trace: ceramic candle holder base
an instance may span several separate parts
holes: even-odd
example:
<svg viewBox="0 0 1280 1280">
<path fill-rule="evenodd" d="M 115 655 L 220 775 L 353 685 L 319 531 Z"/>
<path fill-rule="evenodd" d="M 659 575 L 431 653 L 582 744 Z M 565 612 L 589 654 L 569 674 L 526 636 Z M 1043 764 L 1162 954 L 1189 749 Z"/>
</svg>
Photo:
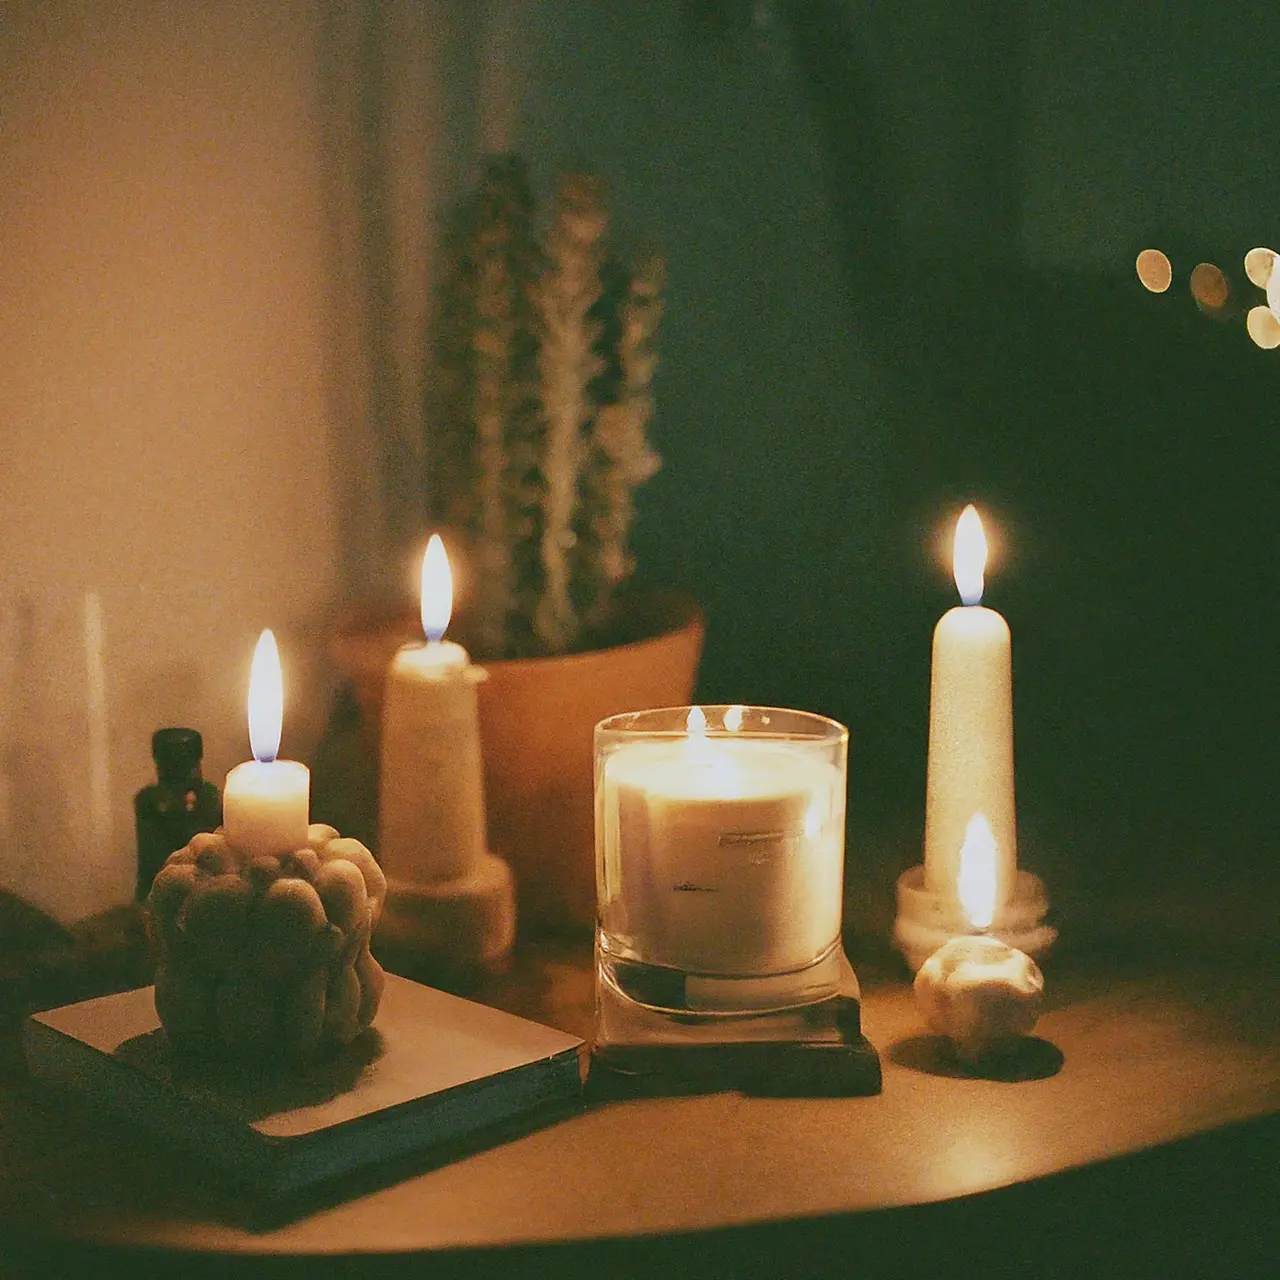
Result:
<svg viewBox="0 0 1280 1280">
<path fill-rule="evenodd" d="M 457 981 L 473 975 L 501 972 L 506 968 L 515 939 L 516 914 L 513 876 L 506 862 L 491 853 L 484 853 L 471 874 L 444 881 L 415 884 L 388 878 L 387 900 L 374 940 L 378 956 L 391 969 L 442 981 Z"/>
<path fill-rule="evenodd" d="M 589 1089 L 597 1097 L 735 1090 L 758 1096 L 867 1096 L 881 1091 L 881 1066 L 875 1049 L 861 1033 L 859 985 L 841 947 L 831 957 L 837 972 L 835 994 L 801 1007 L 725 1017 L 661 1011 L 636 1002 L 615 987 L 597 962 L 597 994 Z"/>
<path fill-rule="evenodd" d="M 925 961 L 951 938 L 972 933 L 973 929 L 955 901 L 926 888 L 923 864 L 916 864 L 899 877 L 896 888 L 898 911 L 892 940 L 912 972 L 918 972 Z M 984 933 L 1038 960 L 1044 956 L 1057 938 L 1057 930 L 1044 922 L 1049 906 L 1046 890 L 1040 878 L 1025 870 L 1018 869 L 1011 899 L 999 909 L 992 924 Z"/>
</svg>

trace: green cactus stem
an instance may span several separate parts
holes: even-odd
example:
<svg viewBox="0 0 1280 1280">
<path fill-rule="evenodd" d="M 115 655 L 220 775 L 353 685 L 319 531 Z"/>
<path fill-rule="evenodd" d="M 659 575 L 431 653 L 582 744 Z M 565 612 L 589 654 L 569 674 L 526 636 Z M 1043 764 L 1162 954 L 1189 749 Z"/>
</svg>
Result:
<svg viewBox="0 0 1280 1280">
<path fill-rule="evenodd" d="M 589 505 L 579 575 L 588 600 L 587 627 L 596 632 L 606 627 L 616 588 L 630 576 L 636 566 L 629 550 L 629 532 L 634 519 L 634 490 L 658 471 L 662 461 L 648 444 L 647 429 L 653 415 L 652 380 L 658 362 L 654 343 L 662 311 L 662 292 L 665 285 L 665 261 L 656 251 L 643 256 L 628 279 L 626 293 L 618 309 L 616 358 L 618 369 L 616 400 L 600 405 L 591 427 L 588 467 L 584 476 L 584 505 Z"/>
<path fill-rule="evenodd" d="M 544 495 L 541 558 L 544 575 L 543 594 L 533 620 L 536 636 L 546 651 L 561 652 L 573 645 L 581 625 L 571 595 L 571 569 L 579 475 L 586 451 L 583 433 L 593 411 L 587 388 L 604 366 L 594 349 L 600 326 L 589 314 L 601 295 L 599 243 L 607 224 L 600 180 L 587 175 L 570 175 L 560 180 L 555 213 L 547 244 L 547 265 L 535 295 L 542 324 L 540 360 L 546 433 L 543 460 Z"/>
<path fill-rule="evenodd" d="M 527 172 L 518 157 L 500 156 L 487 160 L 480 183 L 444 245 L 448 260 L 438 304 L 427 435 L 431 465 L 430 518 L 461 546 L 470 594 L 456 632 L 482 659 L 563 652 L 593 639 L 605 625 L 615 590 L 633 570 L 627 542 L 634 515 L 633 489 L 656 471 L 659 461 L 647 443 L 656 332 L 662 309 L 663 265 L 653 254 L 631 271 L 603 251 L 608 220 L 601 181 L 592 175 L 568 174 L 558 184 L 550 225 L 540 245 Z"/>
</svg>

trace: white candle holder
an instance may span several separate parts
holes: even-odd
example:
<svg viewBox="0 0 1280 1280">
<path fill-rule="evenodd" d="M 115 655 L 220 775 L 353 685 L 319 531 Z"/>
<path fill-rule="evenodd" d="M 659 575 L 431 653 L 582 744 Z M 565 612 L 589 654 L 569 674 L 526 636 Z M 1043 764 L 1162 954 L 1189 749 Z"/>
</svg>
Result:
<svg viewBox="0 0 1280 1280">
<path fill-rule="evenodd" d="M 879 1061 L 859 1030 L 859 989 L 841 942 L 847 741 L 845 726 L 811 713 L 770 708 L 710 706 L 669 708 L 615 716 L 598 724 L 595 735 L 597 911 L 595 1064 L 625 1076 L 660 1077 L 731 1087 L 850 1093 L 878 1092 Z"/>
<path fill-rule="evenodd" d="M 934 891 L 927 888 L 924 865 L 916 864 L 898 878 L 896 889 L 898 907 L 893 940 L 912 972 L 916 973 L 930 956 L 952 938 L 977 932 L 969 921 L 957 896 Z M 1040 961 L 1057 938 L 1057 930 L 1044 922 L 1049 906 L 1045 885 L 1039 877 L 1023 869 L 1016 869 L 1009 897 L 998 906 L 991 924 L 981 932 Z"/>
<path fill-rule="evenodd" d="M 480 976 L 505 972 L 515 943 L 516 921 L 514 880 L 507 862 L 487 851 L 480 851 L 466 873 L 445 880 L 416 882 L 388 875 L 386 903 L 375 941 L 376 952 L 395 971 L 442 985 L 465 987 Z"/>
</svg>

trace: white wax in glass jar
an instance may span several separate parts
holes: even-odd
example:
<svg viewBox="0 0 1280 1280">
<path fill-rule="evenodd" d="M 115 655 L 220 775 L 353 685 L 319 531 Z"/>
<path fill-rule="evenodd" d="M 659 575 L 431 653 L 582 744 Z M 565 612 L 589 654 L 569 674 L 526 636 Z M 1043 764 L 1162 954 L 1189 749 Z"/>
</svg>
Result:
<svg viewBox="0 0 1280 1280">
<path fill-rule="evenodd" d="M 601 918 L 604 930 L 642 962 L 708 975 L 766 975 L 804 968 L 823 955 L 838 938 L 842 914 L 845 804 L 843 774 L 810 744 L 767 738 L 694 736 L 675 740 L 627 742 L 605 757 L 599 789 L 601 846 L 598 857 Z"/>
</svg>

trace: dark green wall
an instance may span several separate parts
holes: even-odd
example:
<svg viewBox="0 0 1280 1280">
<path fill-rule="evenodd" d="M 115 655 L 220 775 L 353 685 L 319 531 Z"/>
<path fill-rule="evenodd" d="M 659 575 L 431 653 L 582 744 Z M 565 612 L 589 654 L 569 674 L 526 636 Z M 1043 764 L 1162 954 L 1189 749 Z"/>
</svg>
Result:
<svg viewBox="0 0 1280 1280">
<path fill-rule="evenodd" d="M 1238 233 L 1280 240 L 1275 204 L 1259 201 L 1279 107 L 1263 102 L 1247 117 L 1239 75 L 1259 74 L 1259 34 L 1209 23 L 1196 5 L 1164 27 L 1132 5 L 1101 7 L 1078 26 L 1037 4 L 1011 27 L 1002 4 L 978 4 L 963 24 L 940 4 L 904 19 L 900 5 L 773 4 L 771 24 L 712 39 L 688 24 L 681 6 L 556 3 L 530 10 L 529 84 L 518 144 L 539 162 L 587 163 L 609 174 L 622 231 L 656 236 L 670 250 L 671 284 L 655 436 L 666 467 L 643 494 L 636 541 L 646 575 L 691 586 L 708 606 L 711 628 L 700 691 L 705 700 L 759 700 L 814 707 L 852 727 L 851 798 L 860 857 L 905 865 L 919 853 L 930 627 L 954 596 L 939 550 L 944 525 L 970 498 L 986 506 L 1005 543 L 988 595 L 1014 627 L 1020 817 L 1025 861 L 1073 884 L 1125 873 L 1194 875 L 1262 863 L 1275 824 L 1267 815 L 1274 745 L 1279 356 L 1254 351 L 1242 329 L 1204 321 L 1183 295 L 1154 299 L 1134 283 L 1130 256 L 1178 189 L 1185 230 L 1228 251 Z"/>
</svg>

